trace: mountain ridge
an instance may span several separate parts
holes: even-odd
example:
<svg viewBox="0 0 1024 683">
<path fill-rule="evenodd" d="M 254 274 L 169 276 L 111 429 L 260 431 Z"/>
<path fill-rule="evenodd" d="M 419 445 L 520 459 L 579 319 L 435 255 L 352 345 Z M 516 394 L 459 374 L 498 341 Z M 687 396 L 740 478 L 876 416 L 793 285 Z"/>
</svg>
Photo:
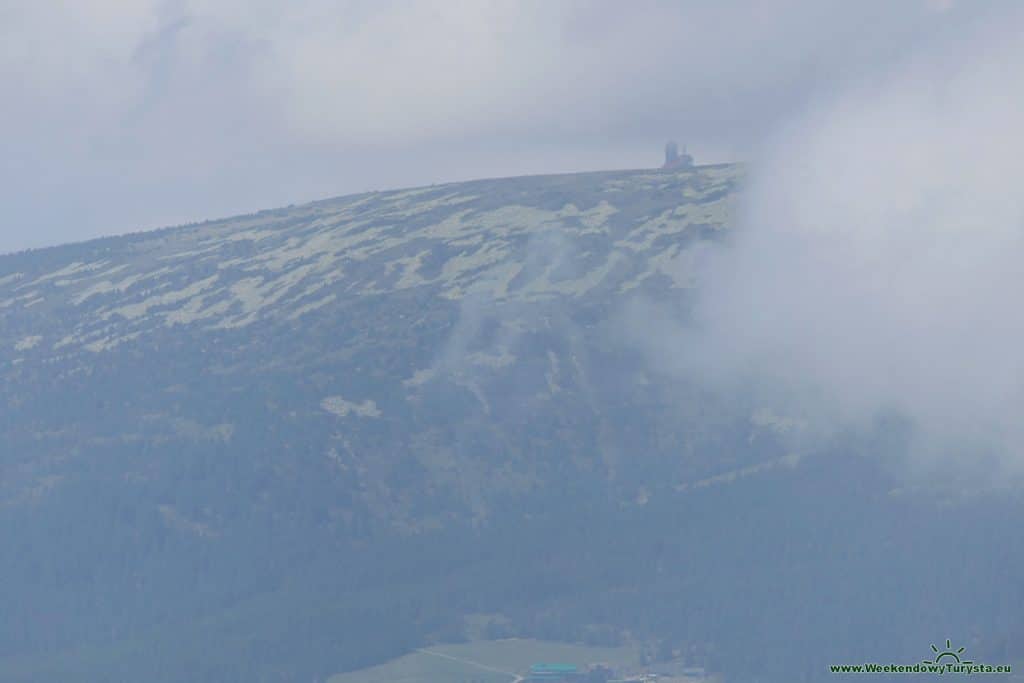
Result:
<svg viewBox="0 0 1024 683">
<path fill-rule="evenodd" d="M 899 421 L 810 446 L 799 439 L 803 415 L 779 415 L 744 387 L 720 391 L 650 355 L 638 340 L 666 329 L 685 336 L 705 259 L 727 241 L 744 176 L 740 166 L 720 165 L 690 169 L 521 177 L 345 197 L 229 219 L 0 257 L 0 537 L 11 552 L 0 553 L 0 679 L 14 683 L 123 681 L 308 681 L 387 660 L 428 644 L 463 640 L 471 630 L 488 638 L 529 637 L 685 653 L 686 661 L 734 680 L 816 680 L 826 662 L 915 657 L 932 632 L 979 634 L 968 644 L 979 657 L 1013 656 L 1024 630 L 1018 611 L 1024 544 L 1015 528 L 1024 506 L 1009 490 L 963 500 L 906 487 L 891 463 L 907 450 Z M 936 538 L 970 554 L 935 554 Z M 1004 591 L 978 595 L 978 576 Z"/>
<path fill-rule="evenodd" d="M 579 228 L 572 237 L 584 237 L 588 223 L 599 232 L 615 209 L 609 204 L 588 207 L 589 215 L 568 201 L 557 208 L 508 205 L 487 210 L 475 208 L 480 198 L 465 193 L 507 184 L 603 181 L 610 192 L 621 177 L 669 185 L 668 178 L 720 178 L 719 190 L 735 183 L 736 167 L 714 166 L 674 176 L 663 172 L 611 172 L 572 176 L 534 176 L 353 195 L 203 223 L 0 256 L 0 318 L 10 330 L 12 312 L 42 305 L 70 317 L 99 318 L 103 324 L 115 319 L 128 335 L 138 332 L 136 320 L 145 321 L 152 308 L 170 324 L 207 321 L 226 326 L 247 326 L 261 316 L 260 310 L 278 300 L 313 307 L 326 303 L 327 294 L 314 298 L 316 277 L 329 280 L 343 260 L 352 266 L 382 252 L 421 241 L 421 248 L 401 261 L 387 261 L 383 266 L 398 275 L 380 291 L 448 282 L 447 296 L 461 296 L 460 282 L 478 259 L 482 267 L 509 254 L 508 242 L 537 232 L 536 227 L 546 223 L 569 232 L 574 221 Z M 124 342 L 126 336 L 103 335 L 103 325 L 84 322 L 54 340 L 31 330 L 4 345 L 57 350 L 68 345 L 98 352 Z M 445 246 L 460 250 L 430 282 L 417 273 L 425 251 Z M 404 235 L 410 216 L 432 211 L 444 219 L 418 225 L 418 232 Z M 70 252 L 75 255 L 58 262 L 63 268 L 41 265 L 25 273 L 31 261 L 51 262 Z M 185 259 L 205 277 L 183 277 L 181 261 Z M 490 240 L 486 249 L 473 249 L 481 235 Z M 697 222 L 692 218 L 672 217 L 676 226 Z M 92 306 L 93 302 L 124 301 L 123 306 Z M 364 285 L 349 293 L 370 294 L 376 291 Z M 721 209 L 713 206 L 706 219 L 725 221 L 712 213 Z M 292 290 L 305 280 L 309 289 L 300 293 Z M 496 248 L 494 238 L 507 238 Z M 378 214 L 367 221 L 367 210 Z"/>
</svg>

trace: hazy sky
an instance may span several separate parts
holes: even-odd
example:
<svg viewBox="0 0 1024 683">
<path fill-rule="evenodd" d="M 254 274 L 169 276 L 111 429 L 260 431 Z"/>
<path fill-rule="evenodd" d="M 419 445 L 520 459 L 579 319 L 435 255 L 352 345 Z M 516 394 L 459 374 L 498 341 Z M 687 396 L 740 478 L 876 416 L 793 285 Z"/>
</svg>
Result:
<svg viewBox="0 0 1024 683">
<path fill-rule="evenodd" d="M 421 2 L 294 0 L 0 0 L 0 124 L 0 250 L 6 251 L 226 215 L 340 194 L 479 177 L 658 165 L 666 138 L 688 142 L 700 161 L 744 159 L 778 128 L 813 105 L 959 36 L 971 24 L 1005 11 L 1005 6 L 979 3 L 804 1 L 613 2 L 444 0 Z M 1019 73 L 1006 74 L 1008 87 L 1018 87 Z"/>
</svg>

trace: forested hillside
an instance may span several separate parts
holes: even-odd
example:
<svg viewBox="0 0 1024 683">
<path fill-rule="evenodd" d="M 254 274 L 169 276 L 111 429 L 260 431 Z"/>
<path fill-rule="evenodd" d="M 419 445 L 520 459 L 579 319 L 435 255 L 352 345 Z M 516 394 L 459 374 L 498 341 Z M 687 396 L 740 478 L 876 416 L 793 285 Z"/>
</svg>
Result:
<svg viewBox="0 0 1024 683">
<path fill-rule="evenodd" d="M 665 318 L 684 331 L 705 256 L 726 243 L 740 186 L 740 168 L 723 165 L 673 171 L 634 171 L 490 180 L 346 197 L 235 218 L 0 257 L 0 585 L 0 680 L 15 682 L 311 681 L 388 659 L 426 643 L 459 641 L 473 622 L 490 638 L 514 635 L 606 645 L 638 641 L 738 680 L 818 680 L 827 662 L 922 658 L 931 642 L 955 636 L 979 658 L 1019 657 L 1024 630 L 1024 543 L 1018 531 L 1024 506 L 1016 490 L 905 487 L 893 462 L 903 449 L 898 422 L 806 450 L 786 438 L 790 416 L 774 416 L 743 390 L 727 395 L 659 367 L 635 340 L 658 333 Z"/>
</svg>

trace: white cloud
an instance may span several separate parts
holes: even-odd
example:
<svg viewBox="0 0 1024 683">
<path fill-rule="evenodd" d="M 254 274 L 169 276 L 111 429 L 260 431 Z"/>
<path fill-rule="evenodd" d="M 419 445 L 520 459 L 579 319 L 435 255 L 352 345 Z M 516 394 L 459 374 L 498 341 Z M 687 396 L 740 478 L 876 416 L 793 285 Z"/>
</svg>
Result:
<svg viewBox="0 0 1024 683">
<path fill-rule="evenodd" d="M 1020 134 L 1024 94 L 1009 75 L 1024 69 L 1024 51 L 1019 40 L 1019 15 L 966 32 L 937 52 L 923 55 L 831 100 L 797 122 L 768 149 L 754 169 L 742 227 L 731 250 L 709 269 L 699 310 L 704 363 L 718 379 L 757 380 L 796 401 L 797 408 L 837 425 L 861 425 L 886 412 L 900 413 L 918 426 L 925 451 L 994 449 L 1016 458 L 1024 447 L 1024 354 L 1024 311 L 1019 303 L 1024 283 L 1024 195 L 1019 188 L 1024 139 Z"/>
</svg>

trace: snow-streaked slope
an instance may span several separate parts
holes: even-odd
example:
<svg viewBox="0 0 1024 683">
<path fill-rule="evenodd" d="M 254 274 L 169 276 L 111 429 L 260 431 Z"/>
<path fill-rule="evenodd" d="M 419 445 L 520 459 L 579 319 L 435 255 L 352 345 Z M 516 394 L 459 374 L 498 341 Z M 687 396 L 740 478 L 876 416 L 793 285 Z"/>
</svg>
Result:
<svg viewBox="0 0 1024 683">
<path fill-rule="evenodd" d="M 725 227 L 739 172 L 735 166 L 717 166 L 682 172 L 627 172 L 486 181 L 359 195 L 197 225 L 0 257 L 0 357 L 9 362 L 85 352 L 104 353 L 162 327 L 191 326 L 205 330 L 243 328 L 259 321 L 296 321 L 341 299 L 423 288 L 449 300 L 477 294 L 499 301 L 528 301 L 549 297 L 581 297 L 596 291 L 629 291 L 659 276 L 668 287 L 688 285 L 685 249 L 701 232 Z"/>
</svg>

